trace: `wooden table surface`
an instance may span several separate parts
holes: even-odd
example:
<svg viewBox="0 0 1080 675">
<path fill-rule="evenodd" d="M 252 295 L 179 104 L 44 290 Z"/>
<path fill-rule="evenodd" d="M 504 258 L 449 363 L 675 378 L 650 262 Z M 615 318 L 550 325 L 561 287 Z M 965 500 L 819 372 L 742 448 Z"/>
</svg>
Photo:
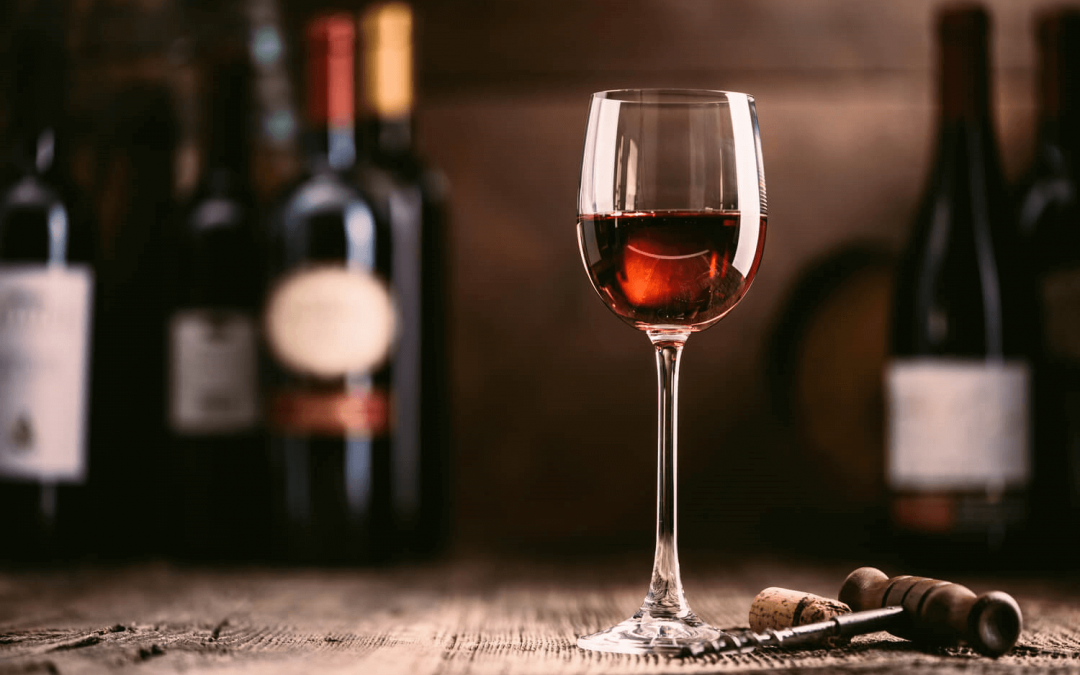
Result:
<svg viewBox="0 0 1080 675">
<path fill-rule="evenodd" d="M 1080 672 L 1080 588 L 1074 579 L 959 579 L 977 591 L 999 588 L 1015 595 L 1025 613 L 1025 630 L 1015 651 L 994 661 L 962 648 L 925 651 L 883 633 L 859 638 L 845 649 L 786 653 L 764 648 L 750 655 L 678 659 L 602 654 L 581 651 L 574 638 L 624 619 L 636 609 L 646 589 L 648 569 L 600 563 L 570 565 L 484 560 L 463 560 L 420 567 L 368 570 L 198 569 L 157 563 L 132 567 L 0 573 L 0 673 L 150 673 L 400 673 L 415 675 L 462 673 L 690 673 L 723 671 L 960 672 L 996 673 L 1054 669 Z M 771 584 L 834 596 L 847 570 L 836 566 L 797 566 L 777 561 L 699 566 L 691 573 L 684 558 L 684 577 L 690 602 L 700 616 L 720 627 L 746 626 L 748 605 L 758 590 Z"/>
</svg>

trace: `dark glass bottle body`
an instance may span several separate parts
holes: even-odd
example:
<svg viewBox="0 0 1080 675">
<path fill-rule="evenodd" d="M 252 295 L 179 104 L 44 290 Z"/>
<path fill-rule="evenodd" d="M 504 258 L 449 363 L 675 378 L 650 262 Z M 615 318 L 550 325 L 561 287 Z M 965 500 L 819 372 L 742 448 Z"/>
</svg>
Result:
<svg viewBox="0 0 1080 675">
<path fill-rule="evenodd" d="M 317 19 L 308 26 L 308 164 L 306 174 L 277 208 L 270 227 L 267 257 L 267 294 L 263 321 L 267 345 L 266 389 L 273 479 L 275 524 L 272 543 L 276 557 L 292 561 L 328 564 L 373 562 L 385 558 L 389 510 L 389 371 L 385 359 L 393 337 L 394 311 L 386 284 L 390 262 L 389 241 L 366 199 L 349 175 L 356 166 L 352 92 L 355 26 L 349 17 L 335 15 Z"/>
<path fill-rule="evenodd" d="M 395 541 L 407 555 L 432 556 L 445 546 L 449 528 L 450 450 L 448 285 L 447 190 L 445 177 L 424 165 L 413 151 L 411 118 L 395 119 L 371 119 L 361 126 L 362 148 L 366 148 L 357 171 L 358 181 L 372 200 L 378 219 L 387 224 L 391 242 L 390 281 L 397 307 L 400 324 L 398 340 L 394 348 L 391 371 L 395 415 L 391 438 L 391 485 Z"/>
<path fill-rule="evenodd" d="M 165 364 L 167 360 L 167 239 L 177 214 L 176 189 L 186 171 L 178 169 L 178 148 L 186 133 L 177 109 L 178 95 L 172 76 L 188 68 L 173 68 L 165 51 L 181 45 L 179 3 L 169 1 L 157 3 L 126 3 L 121 10 L 109 3 L 67 3 L 78 15 L 73 36 L 81 38 L 78 90 L 71 101 L 80 104 L 78 121 L 84 127 L 80 175 L 94 208 L 97 256 L 91 442 L 93 458 L 90 479 L 95 513 L 124 518 L 125 527 L 97 527 L 94 533 L 95 554 L 104 559 L 130 559 L 165 553 L 171 540 L 157 535 L 168 508 L 165 478 L 172 470 L 167 449 Z"/>
<path fill-rule="evenodd" d="M 89 352 L 93 296 L 92 239 L 86 214 L 65 171 L 60 91 L 59 45 L 53 34 L 38 35 L 30 30 L 16 37 L 16 53 L 22 67 L 16 80 L 12 133 L 8 140 L 0 184 L 0 509 L 4 521 L 0 561 L 63 562 L 86 552 L 88 499 Z"/>
<path fill-rule="evenodd" d="M 896 282 L 890 360 L 887 370 L 888 432 L 887 479 L 895 546 L 900 556 L 931 565 L 1005 564 L 1003 557 L 1024 530 L 1028 516 L 1027 493 L 1031 476 L 1029 330 L 1031 323 L 1029 278 L 1020 252 L 999 164 L 990 112 L 987 16 L 980 10 L 953 10 L 939 17 L 942 55 L 941 118 L 934 169 Z"/>
<path fill-rule="evenodd" d="M 181 557 L 201 559 L 248 559 L 258 557 L 266 541 L 269 480 L 268 462 L 260 430 L 260 403 L 258 393 L 258 316 L 261 293 L 260 251 L 257 244 L 255 204 L 249 182 L 249 71 L 241 62 L 221 64 L 215 69 L 208 120 L 211 129 L 204 172 L 193 195 L 180 212 L 170 248 L 170 306 L 168 314 L 167 411 L 172 493 L 168 502 L 175 517 L 175 553 Z"/>
<path fill-rule="evenodd" d="M 1063 560 L 1064 545 L 1052 546 L 1059 538 L 1052 529 L 1064 523 L 1074 526 L 1080 521 L 1080 321 L 1080 182 L 1076 171 L 1080 142 L 1080 11 L 1059 10 L 1040 18 L 1037 34 L 1040 51 L 1039 119 L 1034 162 L 1019 191 L 1019 228 L 1034 277 L 1033 304 L 1040 309 L 1039 342 L 1035 360 L 1035 494 L 1034 507 L 1047 560 Z"/>
<path fill-rule="evenodd" d="M 305 372 L 306 368 L 292 367 L 271 355 L 267 381 L 271 433 L 270 448 L 273 470 L 276 557 L 302 562 L 337 563 L 376 561 L 386 555 L 384 540 L 388 522 L 389 452 L 385 424 L 385 397 L 389 387 L 389 370 L 384 366 L 340 372 Z M 384 279 L 389 255 L 384 233 L 378 228 L 366 198 L 337 170 L 316 154 L 309 173 L 278 210 L 270 234 L 268 279 L 271 296 L 323 270 Z M 337 290 L 332 279 L 311 294 L 313 302 L 347 303 L 348 279 Z M 333 409 L 370 406 L 384 411 L 334 416 Z M 318 309 L 309 314 L 281 320 L 320 321 Z M 268 299 L 267 315 L 276 311 Z M 309 134 L 316 137 L 330 134 L 326 131 Z"/>
<path fill-rule="evenodd" d="M 404 555 L 427 557 L 445 548 L 450 528 L 451 443 L 452 439 L 449 381 L 449 238 L 447 233 L 448 185 L 444 175 L 422 162 L 414 146 L 412 12 L 404 3 L 374 3 L 363 12 L 360 21 L 361 52 L 360 107 L 364 115 L 358 128 L 361 152 L 356 176 L 363 190 L 370 195 L 379 220 L 386 223 L 391 243 L 390 282 L 398 310 L 400 328 L 391 363 L 394 415 L 391 437 L 390 461 L 394 540 Z"/>
</svg>

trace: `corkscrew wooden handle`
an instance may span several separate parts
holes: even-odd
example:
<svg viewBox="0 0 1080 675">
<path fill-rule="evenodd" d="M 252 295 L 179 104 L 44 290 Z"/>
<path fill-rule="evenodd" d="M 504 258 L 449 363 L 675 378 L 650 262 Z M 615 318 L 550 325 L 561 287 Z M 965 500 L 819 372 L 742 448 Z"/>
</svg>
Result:
<svg viewBox="0 0 1080 675">
<path fill-rule="evenodd" d="M 1009 594 L 994 590 L 978 596 L 966 587 L 950 582 L 922 577 L 900 576 L 890 578 L 877 568 L 862 567 L 849 574 L 840 589 L 839 600 L 857 611 L 890 606 L 903 606 L 903 620 L 889 631 L 897 636 L 926 643 L 949 644 L 964 642 L 977 651 L 990 656 L 998 656 L 1010 650 L 1016 643 L 1022 628 L 1022 614 L 1016 602 Z"/>
</svg>

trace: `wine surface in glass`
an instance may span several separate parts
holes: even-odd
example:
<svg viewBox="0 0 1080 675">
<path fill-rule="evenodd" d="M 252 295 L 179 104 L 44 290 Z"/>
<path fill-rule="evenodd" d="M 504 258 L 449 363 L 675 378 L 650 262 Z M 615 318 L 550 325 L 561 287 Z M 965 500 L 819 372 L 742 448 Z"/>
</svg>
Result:
<svg viewBox="0 0 1080 675">
<path fill-rule="evenodd" d="M 642 330 L 669 326 L 699 331 L 718 321 L 736 305 L 749 288 L 759 266 L 764 244 L 767 216 L 744 218 L 738 211 L 689 211 L 660 210 L 578 216 L 579 247 L 592 283 L 606 304 L 625 321 Z"/>
</svg>

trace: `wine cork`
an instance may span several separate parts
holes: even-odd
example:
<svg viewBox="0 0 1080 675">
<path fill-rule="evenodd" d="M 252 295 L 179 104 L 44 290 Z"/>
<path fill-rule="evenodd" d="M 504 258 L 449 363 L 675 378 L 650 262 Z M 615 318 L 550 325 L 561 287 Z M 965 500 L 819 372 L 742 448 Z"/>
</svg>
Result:
<svg viewBox="0 0 1080 675">
<path fill-rule="evenodd" d="M 780 629 L 824 621 L 840 615 L 850 613 L 851 609 L 847 604 L 810 593 L 774 587 L 770 587 L 761 591 L 754 599 L 749 612 L 749 625 L 754 632 L 762 632 L 769 628 Z M 827 645 L 834 647 L 848 643 L 851 638 L 832 638 Z"/>
</svg>

